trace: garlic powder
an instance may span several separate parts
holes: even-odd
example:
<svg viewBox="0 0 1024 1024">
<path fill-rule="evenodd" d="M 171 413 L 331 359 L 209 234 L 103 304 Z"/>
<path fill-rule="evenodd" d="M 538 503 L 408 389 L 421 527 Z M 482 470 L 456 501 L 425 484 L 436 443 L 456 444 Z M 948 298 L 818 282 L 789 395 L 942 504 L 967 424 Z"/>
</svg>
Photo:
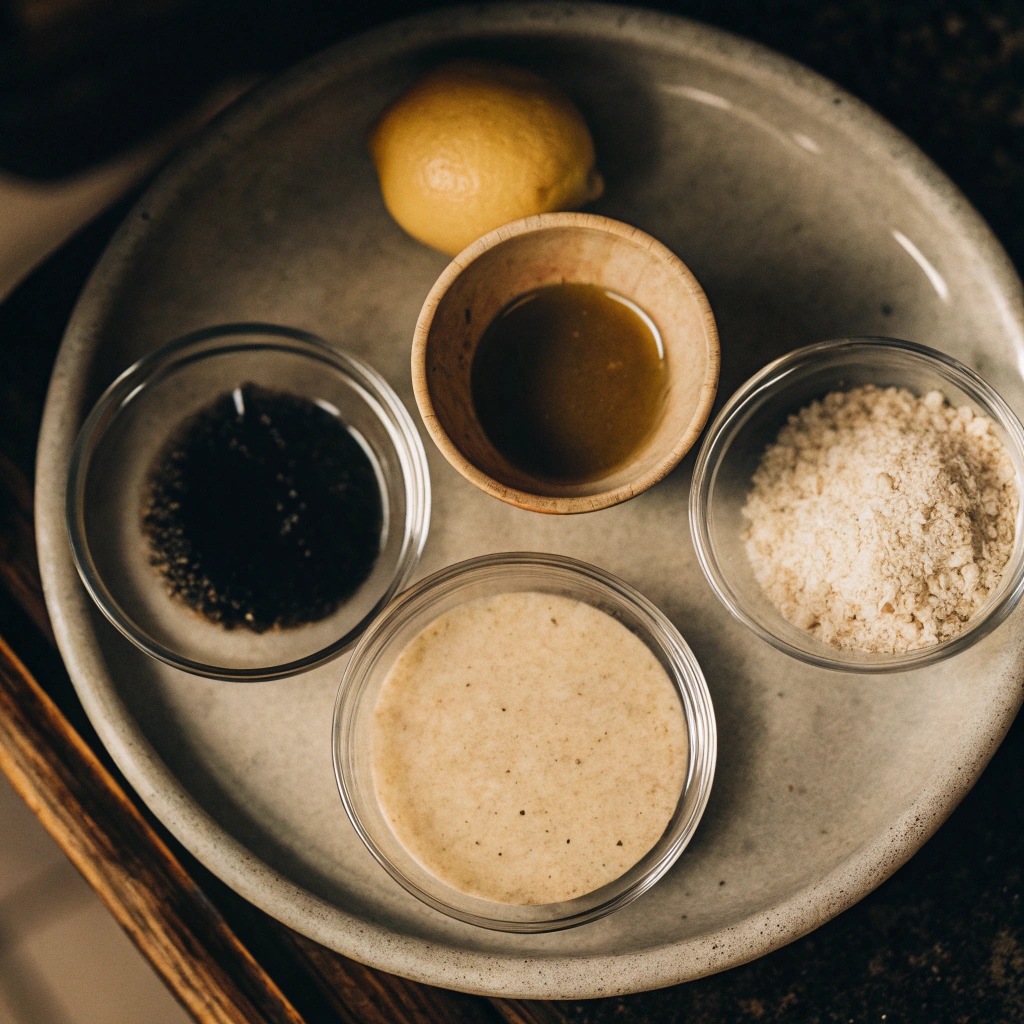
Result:
<svg viewBox="0 0 1024 1024">
<path fill-rule="evenodd" d="M 888 653 L 911 651 L 947 640 L 961 631 L 999 583 L 1013 547 L 1018 494 L 1013 463 L 1003 443 L 992 432 L 992 421 L 965 406 L 955 410 L 937 390 L 918 398 L 907 390 L 867 386 L 831 393 L 793 415 L 764 454 L 742 513 L 748 523 L 742 536 L 758 583 L 787 620 L 834 647 Z"/>
</svg>

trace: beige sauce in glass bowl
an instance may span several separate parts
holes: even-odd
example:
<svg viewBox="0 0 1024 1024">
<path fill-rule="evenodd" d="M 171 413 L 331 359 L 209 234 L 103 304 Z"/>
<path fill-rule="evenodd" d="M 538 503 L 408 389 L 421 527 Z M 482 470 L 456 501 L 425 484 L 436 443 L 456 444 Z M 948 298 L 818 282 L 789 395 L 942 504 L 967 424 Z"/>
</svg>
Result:
<svg viewBox="0 0 1024 1024">
<path fill-rule="evenodd" d="M 398 658 L 383 685 L 374 716 L 372 746 L 374 782 L 381 809 L 399 841 L 432 874 L 461 892 L 505 904 L 536 905 L 561 902 L 587 894 L 621 876 L 654 846 L 670 822 L 684 787 L 688 760 L 688 735 L 681 703 L 670 678 L 649 648 L 617 620 L 584 602 L 545 593 L 523 591 L 472 601 L 442 614 L 414 638 Z"/>
</svg>

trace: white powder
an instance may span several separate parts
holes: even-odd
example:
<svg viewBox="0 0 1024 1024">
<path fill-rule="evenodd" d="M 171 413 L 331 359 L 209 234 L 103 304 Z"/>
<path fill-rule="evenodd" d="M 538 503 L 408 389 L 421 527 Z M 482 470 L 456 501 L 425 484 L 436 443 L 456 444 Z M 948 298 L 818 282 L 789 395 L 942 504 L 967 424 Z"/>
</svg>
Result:
<svg viewBox="0 0 1024 1024">
<path fill-rule="evenodd" d="M 866 386 L 827 396 L 792 416 L 765 452 L 742 512 L 749 523 L 742 536 L 758 582 L 786 619 L 834 647 L 891 653 L 920 649 L 957 635 L 998 584 L 1013 547 L 1018 498 L 1014 467 L 1007 450 L 992 431 L 992 420 L 965 407 L 954 410 L 937 390 L 919 398 L 903 389 Z"/>
</svg>

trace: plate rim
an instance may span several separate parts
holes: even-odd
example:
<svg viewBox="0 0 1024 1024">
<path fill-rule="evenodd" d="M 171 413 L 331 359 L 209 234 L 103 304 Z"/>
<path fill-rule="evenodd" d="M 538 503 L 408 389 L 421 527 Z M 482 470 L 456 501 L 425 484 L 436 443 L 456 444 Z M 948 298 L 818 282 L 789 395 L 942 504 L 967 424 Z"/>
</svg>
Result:
<svg viewBox="0 0 1024 1024">
<path fill-rule="evenodd" d="M 471 952 L 400 934 L 358 917 L 304 890 L 259 859 L 194 802 L 136 725 L 111 684 L 96 638 L 97 617 L 73 567 L 63 514 L 65 485 L 71 448 L 85 414 L 83 368 L 95 348 L 95 340 L 134 256 L 189 176 L 235 137 L 255 130 L 261 120 L 330 84 L 334 70 L 343 67 L 349 77 L 401 46 L 514 30 L 542 36 L 555 31 L 606 38 L 616 31 L 645 46 L 698 54 L 704 60 L 783 94 L 789 101 L 815 110 L 892 168 L 928 212 L 948 220 L 987 274 L 1008 328 L 1024 341 L 1024 306 L 1021 283 L 999 241 L 957 187 L 898 129 L 830 80 L 760 44 L 677 15 L 596 3 L 512 2 L 440 9 L 389 23 L 345 39 L 263 85 L 214 120 L 204 133 L 166 168 L 125 219 L 90 276 L 67 327 L 48 390 L 37 452 L 36 524 L 43 587 L 58 646 L 89 719 L 120 770 L 147 806 L 201 863 L 251 902 L 311 939 L 371 966 L 425 983 L 491 996 L 537 999 L 588 999 L 643 991 L 702 977 L 746 962 L 791 942 L 848 908 L 892 874 L 934 833 L 976 781 L 1013 721 L 1024 695 L 1019 679 L 1008 680 L 997 699 L 965 729 L 946 763 L 905 813 L 815 883 L 764 909 L 710 934 L 628 954 L 575 957 Z M 1002 634 L 1021 656 L 1024 636 L 1011 636 L 1004 623 Z"/>
</svg>

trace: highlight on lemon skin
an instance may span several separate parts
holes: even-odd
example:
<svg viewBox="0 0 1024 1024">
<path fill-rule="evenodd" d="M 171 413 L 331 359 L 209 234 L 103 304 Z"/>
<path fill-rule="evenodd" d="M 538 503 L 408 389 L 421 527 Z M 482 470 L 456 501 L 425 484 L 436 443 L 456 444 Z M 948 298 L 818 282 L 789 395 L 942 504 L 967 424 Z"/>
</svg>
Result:
<svg viewBox="0 0 1024 1024">
<path fill-rule="evenodd" d="M 552 84 L 525 69 L 482 61 L 458 60 L 441 65 L 420 79 L 384 113 L 370 134 L 369 145 L 387 210 L 409 235 L 434 248 L 453 256 L 483 234 L 513 220 L 540 213 L 576 209 L 600 196 L 605 185 L 595 166 L 595 149 L 587 124 L 571 100 Z"/>
</svg>

